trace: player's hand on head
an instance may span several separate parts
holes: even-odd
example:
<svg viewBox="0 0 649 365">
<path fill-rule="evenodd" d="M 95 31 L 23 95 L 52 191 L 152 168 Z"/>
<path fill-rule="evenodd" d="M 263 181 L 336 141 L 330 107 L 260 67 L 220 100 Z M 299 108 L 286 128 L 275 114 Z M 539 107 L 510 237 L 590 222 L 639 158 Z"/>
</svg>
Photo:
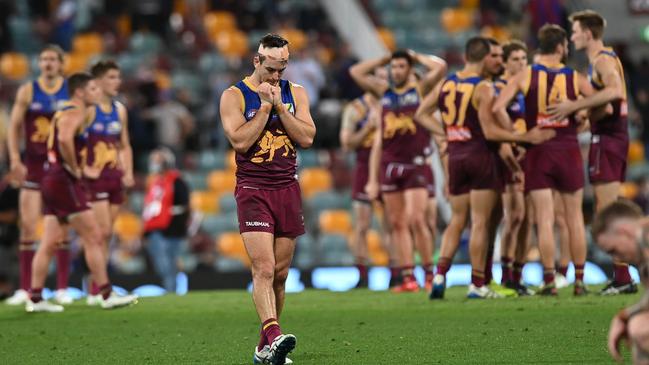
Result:
<svg viewBox="0 0 649 365">
<path fill-rule="evenodd" d="M 556 135 L 556 131 L 552 129 L 544 129 L 539 126 L 537 126 L 532 129 L 526 133 L 527 142 L 534 144 L 539 144 L 544 142 L 552 138 Z"/>
</svg>

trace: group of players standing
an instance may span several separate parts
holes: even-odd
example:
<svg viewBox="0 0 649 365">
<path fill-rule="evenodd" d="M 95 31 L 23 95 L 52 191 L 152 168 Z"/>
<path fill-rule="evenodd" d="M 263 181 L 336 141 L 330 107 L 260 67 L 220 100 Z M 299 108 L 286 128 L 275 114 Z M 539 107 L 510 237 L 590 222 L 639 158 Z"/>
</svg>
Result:
<svg viewBox="0 0 649 365">
<path fill-rule="evenodd" d="M 574 296 L 588 294 L 583 278 L 587 250 L 582 205 L 584 181 L 583 164 L 577 134 L 590 128 L 592 136 L 588 161 L 588 175 L 594 188 L 597 212 L 616 200 L 625 174 L 628 145 L 626 88 L 620 59 L 602 42 L 605 20 L 594 11 L 586 10 L 571 15 L 572 41 L 576 49 L 586 51 L 590 64 L 587 77 L 564 65 L 568 52 L 568 32 L 557 25 L 546 24 L 538 32 L 538 48 L 533 64 L 527 65 L 527 47 L 515 39 L 503 45 L 490 38 L 474 37 L 466 42 L 464 68 L 444 78 L 447 66 L 442 59 L 409 51 L 396 51 L 392 55 L 355 64 L 350 70 L 351 76 L 366 93 L 345 108 L 341 133 L 342 146 L 357 151 L 357 162 L 353 186 L 354 207 L 357 219 L 353 247 L 362 281 L 367 280 L 366 234 L 371 220 L 371 202 L 377 199 L 382 202 L 388 238 L 393 276 L 400 274 L 401 283 L 392 287 L 395 292 L 411 292 L 420 290 L 413 274 L 413 247 L 417 248 L 426 275 L 425 286 L 431 299 L 444 298 L 446 276 L 458 247 L 462 231 L 470 221 L 471 284 L 466 295 L 470 298 L 495 298 L 503 296 L 490 286 L 492 261 L 496 232 L 504 216 L 504 226 L 501 245 L 502 285 L 521 295 L 535 294 L 520 281 L 535 224 L 543 270 L 543 284 L 538 293 L 542 295 L 557 295 L 555 280 L 555 219 L 564 226 L 562 275 L 569 257 L 575 268 Z M 435 216 L 435 205 L 431 166 L 431 136 L 437 146 L 444 168 L 446 184 L 445 189 L 452 211 L 452 217 L 444 232 L 435 275 L 432 268 Z M 625 263 L 615 262 L 614 278 L 601 294 L 633 293 L 637 291 Z M 416 62 L 428 70 L 422 77 L 415 73 Z"/>
<path fill-rule="evenodd" d="M 6 303 L 14 305 L 25 305 L 27 312 L 60 312 L 64 310 L 62 304 L 70 304 L 73 300 L 66 292 L 70 262 L 68 242 L 68 226 L 74 229 L 81 242 L 87 265 L 90 270 L 88 304 L 110 309 L 134 303 L 138 298 L 132 295 L 120 296 L 113 292 L 107 273 L 108 247 L 114 221 L 125 196 L 124 188 L 133 185 L 132 156 L 128 134 L 126 108 L 115 100 L 121 83 L 120 70 L 117 64 L 111 61 L 101 61 L 92 66 L 90 73 L 76 73 L 65 79 L 62 75 L 64 53 L 58 46 L 49 45 L 40 52 L 38 62 L 41 73 L 39 78 L 20 86 L 12 110 L 8 141 L 10 157 L 10 177 L 15 185 L 20 185 L 19 211 L 20 215 L 20 288 Z M 42 298 L 50 260 L 57 253 L 57 289 L 54 298 L 58 305 Z M 36 251 L 37 223 L 43 214 L 43 235 Z M 21 136 L 24 135 L 24 155 L 20 154 Z"/>
</svg>

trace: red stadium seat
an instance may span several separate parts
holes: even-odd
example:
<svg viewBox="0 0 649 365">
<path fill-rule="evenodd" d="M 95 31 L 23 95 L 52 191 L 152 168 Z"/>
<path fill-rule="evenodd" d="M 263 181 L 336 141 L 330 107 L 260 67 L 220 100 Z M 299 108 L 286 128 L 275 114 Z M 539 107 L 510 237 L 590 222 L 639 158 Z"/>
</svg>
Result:
<svg viewBox="0 0 649 365">
<path fill-rule="evenodd" d="M 8 52 L 3 54 L 0 60 L 0 73 L 5 77 L 12 80 L 21 80 L 27 77 L 29 73 L 29 60 L 24 54 L 15 52 Z"/>
</svg>

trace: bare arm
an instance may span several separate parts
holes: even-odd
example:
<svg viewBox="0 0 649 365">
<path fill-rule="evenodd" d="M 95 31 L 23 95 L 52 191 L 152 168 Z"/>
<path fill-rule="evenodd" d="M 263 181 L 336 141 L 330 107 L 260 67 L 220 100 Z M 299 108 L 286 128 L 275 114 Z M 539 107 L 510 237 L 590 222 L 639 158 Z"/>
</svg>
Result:
<svg viewBox="0 0 649 365">
<path fill-rule="evenodd" d="M 513 128 L 506 129 L 502 127 L 502 123 L 497 123 L 492 110 L 494 105 L 494 91 L 492 85 L 487 82 L 482 82 L 477 88 L 474 94 L 474 98 L 476 98 L 479 105 L 478 112 L 480 125 L 487 140 L 502 142 L 525 142 L 524 138 L 520 135 L 515 134 L 512 130 Z"/>
<path fill-rule="evenodd" d="M 120 103 L 117 103 L 118 113 L 122 127 L 120 139 L 119 160 L 122 169 L 124 173 L 123 182 L 125 186 L 129 187 L 133 185 L 133 157 L 128 128 L 128 114 L 124 105 Z"/>
<path fill-rule="evenodd" d="M 524 91 L 523 87 L 528 81 L 528 73 L 524 70 L 517 74 L 507 82 L 506 86 L 501 90 L 499 95 L 493 104 L 492 111 L 495 115 L 506 116 L 508 121 L 509 119 L 507 112 L 507 107 L 511 102 L 519 91 Z"/>
<path fill-rule="evenodd" d="M 19 182 L 23 181 L 26 171 L 25 166 L 22 164 L 20 156 L 20 138 L 24 121 L 25 114 L 28 108 L 32 95 L 32 87 L 30 83 L 22 85 L 18 90 L 15 101 L 12 108 L 10 118 L 10 126 L 8 132 L 8 142 L 7 140 L 10 160 L 10 166 L 13 179 L 15 179 Z"/>
<path fill-rule="evenodd" d="M 446 62 L 442 59 L 433 55 L 427 55 L 413 52 L 415 60 L 429 70 L 424 76 L 420 82 L 421 92 L 426 96 L 442 79 L 446 73 L 448 67 Z"/>
<path fill-rule="evenodd" d="M 599 57 L 594 64 L 595 71 L 599 74 L 604 85 L 603 89 L 593 92 L 589 95 L 588 91 L 582 89 L 582 82 L 579 83 L 580 91 L 587 97 L 572 101 L 567 101 L 549 106 L 548 111 L 554 119 L 562 119 L 575 112 L 582 109 L 588 109 L 603 106 L 613 101 L 624 98 L 624 92 L 622 80 L 624 76 L 619 74 L 615 61 L 609 57 Z"/>
<path fill-rule="evenodd" d="M 435 118 L 434 113 L 437 109 L 438 98 L 441 87 L 440 89 L 439 84 L 433 91 L 427 94 L 420 104 L 415 114 L 415 121 L 421 125 L 432 133 L 437 143 L 438 138 L 445 139 L 446 138 L 444 129 L 440 121 Z"/>
<path fill-rule="evenodd" d="M 343 111 L 342 120 L 342 124 L 339 136 L 341 145 L 345 151 L 355 150 L 375 127 L 377 121 L 371 120 L 376 118 L 375 113 L 370 113 L 368 109 L 368 121 L 357 131 L 355 131 L 355 123 L 362 118 L 357 107 L 351 103 L 346 105 Z"/>
<path fill-rule="evenodd" d="M 305 89 L 299 85 L 293 84 L 293 96 L 295 100 L 295 115 L 289 112 L 286 107 L 281 101 L 279 92 L 279 88 L 275 88 L 276 96 L 277 101 L 274 106 L 287 133 L 291 140 L 296 142 L 301 148 L 309 148 L 313 143 L 316 131 L 316 127 L 311 115 L 308 97 Z"/>
<path fill-rule="evenodd" d="M 386 90 L 388 89 L 389 85 L 385 82 L 372 76 L 371 74 L 375 68 L 382 66 L 388 63 L 390 59 L 389 54 L 381 58 L 364 61 L 354 65 L 348 70 L 351 76 L 361 89 L 371 93 L 378 98 L 382 97 Z"/>
<path fill-rule="evenodd" d="M 80 161 L 77 161 L 75 151 L 74 137 L 79 129 L 84 123 L 86 118 L 84 111 L 77 109 L 71 109 L 61 116 L 58 122 L 58 134 L 59 150 L 63 161 L 63 166 L 77 177 L 81 177 L 81 170 Z"/>
<path fill-rule="evenodd" d="M 220 115 L 225 134 L 236 152 L 241 153 L 245 153 L 254 143 L 259 137 L 265 126 L 271 111 L 272 105 L 270 101 L 262 99 L 261 105 L 254 118 L 247 122 L 242 113 L 241 96 L 238 90 L 231 87 L 223 92 L 220 102 Z"/>
<path fill-rule="evenodd" d="M 370 199 L 374 199 L 378 197 L 379 191 L 379 176 L 380 162 L 382 150 L 382 128 L 380 123 L 378 124 L 373 143 L 370 153 L 368 172 L 368 181 L 365 189 Z"/>
</svg>

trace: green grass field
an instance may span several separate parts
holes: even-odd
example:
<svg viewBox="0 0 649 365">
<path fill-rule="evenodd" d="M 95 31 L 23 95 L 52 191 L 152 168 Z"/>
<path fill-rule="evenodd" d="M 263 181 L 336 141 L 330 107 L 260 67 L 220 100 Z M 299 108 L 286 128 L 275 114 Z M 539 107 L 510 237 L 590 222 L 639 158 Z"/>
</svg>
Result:
<svg viewBox="0 0 649 365">
<path fill-rule="evenodd" d="M 559 298 L 521 298 L 481 301 L 464 299 L 466 288 L 450 288 L 444 301 L 430 302 L 424 293 L 395 295 L 385 292 L 356 291 L 343 293 L 311 290 L 287 296 L 286 310 L 281 320 L 283 331 L 293 333 L 298 337 L 297 349 L 289 356 L 299 364 L 612 364 L 606 349 L 606 337 L 610 319 L 617 310 L 636 301 L 638 296 L 601 297 L 594 294 L 584 298 L 573 298 L 568 288 L 560 292 Z M 169 296 L 143 299 L 134 307 L 111 311 L 87 307 L 83 301 L 70 307 L 62 314 L 28 314 L 18 307 L 0 306 L 0 358 L 3 364 L 251 364 L 252 351 L 257 342 L 259 325 L 249 294 L 243 291 L 216 292 L 194 292 L 184 297 Z"/>
</svg>

